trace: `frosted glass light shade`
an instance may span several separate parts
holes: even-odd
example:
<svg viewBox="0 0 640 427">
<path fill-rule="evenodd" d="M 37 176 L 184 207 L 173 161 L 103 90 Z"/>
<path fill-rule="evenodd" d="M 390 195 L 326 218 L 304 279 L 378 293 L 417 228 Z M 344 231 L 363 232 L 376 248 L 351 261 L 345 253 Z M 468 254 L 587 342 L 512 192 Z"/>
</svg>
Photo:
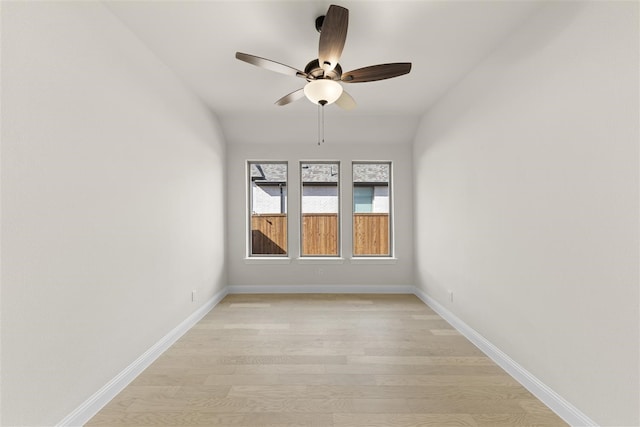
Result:
<svg viewBox="0 0 640 427">
<path fill-rule="evenodd" d="M 327 79 L 321 79 L 312 81 L 306 84 L 304 88 L 304 94 L 310 101 L 317 104 L 321 104 L 321 101 L 326 101 L 325 104 L 330 104 L 334 102 L 342 95 L 343 89 L 339 83 L 335 81 Z"/>
</svg>

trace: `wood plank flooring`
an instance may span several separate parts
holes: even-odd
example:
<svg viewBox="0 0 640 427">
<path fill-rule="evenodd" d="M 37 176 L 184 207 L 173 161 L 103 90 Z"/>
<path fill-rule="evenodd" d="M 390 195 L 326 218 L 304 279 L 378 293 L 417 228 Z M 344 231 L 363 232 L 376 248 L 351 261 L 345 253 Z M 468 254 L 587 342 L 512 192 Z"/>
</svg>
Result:
<svg viewBox="0 0 640 427">
<path fill-rule="evenodd" d="M 412 426 L 562 426 L 566 424 L 417 298 L 411 295 L 308 295 L 229 295 L 91 420 L 87 426 L 147 426 L 162 425 L 185 426 Z"/>
</svg>

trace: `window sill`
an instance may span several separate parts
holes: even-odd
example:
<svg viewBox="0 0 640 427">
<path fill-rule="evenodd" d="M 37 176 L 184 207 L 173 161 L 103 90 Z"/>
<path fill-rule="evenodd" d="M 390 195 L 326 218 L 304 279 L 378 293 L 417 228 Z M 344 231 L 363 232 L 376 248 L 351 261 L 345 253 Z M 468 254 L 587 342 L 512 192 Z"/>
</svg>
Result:
<svg viewBox="0 0 640 427">
<path fill-rule="evenodd" d="M 292 259 L 288 257 L 244 257 L 244 264 L 290 264 Z"/>
<path fill-rule="evenodd" d="M 300 257 L 296 259 L 298 264 L 343 264 L 346 259 L 339 257 Z"/>
<path fill-rule="evenodd" d="M 396 264 L 397 262 L 397 258 L 391 257 L 356 257 L 348 259 L 351 264 Z"/>
</svg>

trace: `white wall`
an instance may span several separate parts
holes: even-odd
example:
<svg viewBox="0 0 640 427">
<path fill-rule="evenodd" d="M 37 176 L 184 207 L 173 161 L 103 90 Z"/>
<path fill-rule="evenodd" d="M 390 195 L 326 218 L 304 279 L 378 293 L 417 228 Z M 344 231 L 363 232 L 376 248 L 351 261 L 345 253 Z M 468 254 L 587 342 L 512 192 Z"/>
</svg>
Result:
<svg viewBox="0 0 640 427">
<path fill-rule="evenodd" d="M 145 47 L 99 2 L 2 2 L 2 321 L 2 425 L 55 425 L 217 292 L 225 284 L 224 223 L 224 145 L 215 119 Z M 197 290 L 198 302 L 191 303 L 191 289 Z"/>
<path fill-rule="evenodd" d="M 414 144 L 416 284 L 588 416 L 602 425 L 639 425 L 639 285 L 638 84 L 638 2 L 554 2 L 548 4 L 443 98 L 424 118 Z M 448 289 L 454 292 L 453 304 L 446 299 Z"/>
<path fill-rule="evenodd" d="M 411 171 L 411 146 L 407 144 L 377 144 L 366 146 L 338 142 L 317 146 L 312 140 L 307 144 L 238 144 L 230 140 L 227 149 L 227 211 L 228 223 L 227 260 L 228 276 L 230 285 L 356 285 L 413 285 L 412 226 L 413 221 Z M 352 160 L 390 160 L 394 163 L 393 189 L 395 228 L 395 251 L 397 263 L 389 265 L 374 264 L 368 265 L 354 264 L 350 262 L 352 242 L 352 192 L 350 181 L 352 175 L 351 164 Z M 279 264 L 245 264 L 247 237 L 247 202 L 246 163 L 250 161 L 266 160 L 289 161 L 288 201 L 289 239 L 289 251 L 293 261 L 285 268 Z M 297 259 L 300 248 L 300 190 L 299 165 L 300 160 L 340 161 L 341 165 L 341 221 L 343 256 L 347 259 L 341 264 L 301 264 Z"/>
</svg>

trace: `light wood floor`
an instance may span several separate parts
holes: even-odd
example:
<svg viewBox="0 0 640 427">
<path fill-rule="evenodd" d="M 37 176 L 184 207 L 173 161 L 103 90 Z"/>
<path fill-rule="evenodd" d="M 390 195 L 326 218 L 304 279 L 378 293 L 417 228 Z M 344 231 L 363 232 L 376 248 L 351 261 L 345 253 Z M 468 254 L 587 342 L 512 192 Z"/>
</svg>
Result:
<svg viewBox="0 0 640 427">
<path fill-rule="evenodd" d="M 198 426 L 439 426 L 558 426 L 566 424 L 417 298 L 411 295 L 229 295 L 89 422 L 87 426 L 147 426 L 151 425 Z"/>
</svg>

